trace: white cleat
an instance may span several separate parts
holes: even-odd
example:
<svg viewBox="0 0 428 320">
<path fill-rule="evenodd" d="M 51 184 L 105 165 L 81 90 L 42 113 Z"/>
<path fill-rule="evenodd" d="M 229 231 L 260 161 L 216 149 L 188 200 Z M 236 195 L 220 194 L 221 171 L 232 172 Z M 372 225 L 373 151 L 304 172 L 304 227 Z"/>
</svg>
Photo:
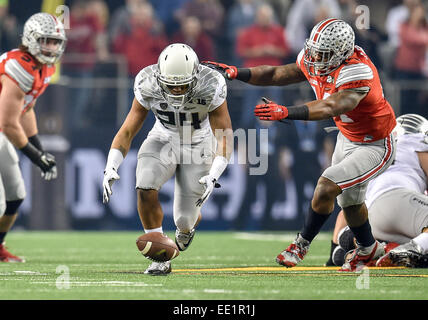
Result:
<svg viewBox="0 0 428 320">
<path fill-rule="evenodd" d="M 195 233 L 195 229 L 192 229 L 190 232 L 186 233 L 182 232 L 177 229 L 175 235 L 175 242 L 180 251 L 185 251 L 190 245 L 194 237 Z"/>
<path fill-rule="evenodd" d="M 172 272 L 171 264 L 171 261 L 159 262 L 153 261 L 145 271 L 144 274 L 155 275 L 166 275 Z"/>
</svg>

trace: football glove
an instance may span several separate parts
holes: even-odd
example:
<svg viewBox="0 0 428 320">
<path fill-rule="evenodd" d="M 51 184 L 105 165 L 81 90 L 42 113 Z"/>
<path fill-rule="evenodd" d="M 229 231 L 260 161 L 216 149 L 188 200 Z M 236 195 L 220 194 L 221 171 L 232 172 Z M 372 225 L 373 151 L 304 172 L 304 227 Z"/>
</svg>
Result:
<svg viewBox="0 0 428 320">
<path fill-rule="evenodd" d="M 114 168 L 106 168 L 104 172 L 103 185 L 103 203 L 108 203 L 109 199 L 112 194 L 112 186 L 115 181 L 120 179 L 120 177 Z"/>
<path fill-rule="evenodd" d="M 40 168 L 42 172 L 41 173 L 42 178 L 43 178 L 48 181 L 49 180 L 56 179 L 57 177 L 57 170 L 55 157 L 51 154 L 46 152 L 41 152 L 40 157 L 33 162 Z"/>
<path fill-rule="evenodd" d="M 207 175 L 202 177 L 199 181 L 199 183 L 204 185 L 205 189 L 205 191 L 203 195 L 198 200 L 197 199 L 196 206 L 202 206 L 202 204 L 206 202 L 211 194 L 214 188 L 220 188 L 221 186 L 220 184 L 216 182 L 216 179 L 209 175 Z"/>
<path fill-rule="evenodd" d="M 286 106 L 279 105 L 265 98 L 261 99 L 266 103 L 264 104 L 260 104 L 255 107 L 254 112 L 255 116 L 260 118 L 258 119 L 262 120 L 266 120 L 271 121 L 281 120 L 287 118 L 288 114 L 288 110 Z"/>
<path fill-rule="evenodd" d="M 42 171 L 41 176 L 41 177 L 47 181 L 52 180 L 57 178 L 57 169 L 56 165 L 49 170 L 45 172 Z"/>
<path fill-rule="evenodd" d="M 226 79 L 231 80 L 235 79 L 237 77 L 238 71 L 236 66 L 231 66 L 221 63 L 209 61 L 202 61 L 201 64 L 218 71 L 223 75 Z"/>
</svg>

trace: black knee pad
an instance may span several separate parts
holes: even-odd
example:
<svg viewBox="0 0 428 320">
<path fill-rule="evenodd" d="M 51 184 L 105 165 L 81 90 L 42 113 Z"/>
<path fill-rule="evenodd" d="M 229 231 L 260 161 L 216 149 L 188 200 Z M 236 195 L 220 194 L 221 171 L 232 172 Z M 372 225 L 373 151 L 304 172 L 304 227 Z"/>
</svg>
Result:
<svg viewBox="0 0 428 320">
<path fill-rule="evenodd" d="M 20 200 L 6 201 L 6 209 L 4 214 L 9 216 L 12 215 L 16 214 L 18 209 L 24 200 L 25 199 L 18 199 Z"/>
</svg>

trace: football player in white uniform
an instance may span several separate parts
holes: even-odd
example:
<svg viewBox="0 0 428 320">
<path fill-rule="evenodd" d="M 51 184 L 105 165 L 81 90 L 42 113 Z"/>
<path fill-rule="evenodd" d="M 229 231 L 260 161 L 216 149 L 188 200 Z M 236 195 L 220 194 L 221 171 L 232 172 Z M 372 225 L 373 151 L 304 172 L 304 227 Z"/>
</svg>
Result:
<svg viewBox="0 0 428 320">
<path fill-rule="evenodd" d="M 140 218 L 145 232 L 162 232 L 163 213 L 158 197 L 158 190 L 175 174 L 174 208 L 173 212 L 176 228 L 175 241 L 180 251 L 186 250 L 194 237 L 195 229 L 201 218 L 201 206 L 208 199 L 214 188 L 218 186 L 217 181 L 226 168 L 233 149 L 233 132 L 226 99 L 227 89 L 223 76 L 218 72 L 200 64 L 197 56 L 193 49 L 184 44 L 177 43 L 167 46 L 160 54 L 157 65 L 151 65 L 141 70 L 135 79 L 134 88 L 135 95 L 130 112 L 113 140 L 105 168 L 103 184 L 103 203 L 108 202 L 112 192 L 111 188 L 114 181 L 120 179 L 117 170 L 130 148 L 132 140 L 143 124 L 150 109 L 155 114 L 156 122 L 139 149 L 136 173 L 137 205 Z M 144 273 L 153 275 L 171 273 L 171 261 L 166 262 L 153 262 Z"/>
<path fill-rule="evenodd" d="M 392 248 L 383 256 L 377 260 L 376 266 L 393 266 L 428 267 L 428 197 L 425 193 L 427 189 L 428 163 L 428 121 L 422 116 L 415 114 L 406 114 L 397 118 L 397 125 L 394 131 L 397 141 L 397 153 L 395 161 L 387 170 L 369 183 L 366 197 L 366 201 L 373 234 L 376 239 L 390 243 Z M 337 240 L 339 245 L 334 249 L 331 259 L 336 265 L 341 265 L 345 253 L 352 248 L 354 244 L 352 231 L 346 226 L 340 216 L 335 229 L 339 230 Z M 396 248 L 394 243 L 399 244 Z"/>
</svg>

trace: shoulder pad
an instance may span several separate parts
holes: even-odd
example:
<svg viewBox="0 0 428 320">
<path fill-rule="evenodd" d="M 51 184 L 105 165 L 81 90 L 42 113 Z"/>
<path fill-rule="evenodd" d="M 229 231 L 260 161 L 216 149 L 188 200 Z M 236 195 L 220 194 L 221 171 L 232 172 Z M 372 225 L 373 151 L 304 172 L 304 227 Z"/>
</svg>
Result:
<svg viewBox="0 0 428 320">
<path fill-rule="evenodd" d="M 30 54 L 16 50 L 18 51 L 10 51 L 6 60 L 4 66 L 5 73 L 17 82 L 21 89 L 25 92 L 30 91 L 33 85 L 35 72 L 37 72 L 37 65 L 34 59 Z"/>
<path fill-rule="evenodd" d="M 340 70 L 337 77 L 336 84 L 336 88 L 337 88 L 347 83 L 355 81 L 365 80 L 369 80 L 373 79 L 373 72 L 371 68 L 366 64 L 359 62 L 361 63 L 350 64 L 343 66 Z"/>
</svg>

